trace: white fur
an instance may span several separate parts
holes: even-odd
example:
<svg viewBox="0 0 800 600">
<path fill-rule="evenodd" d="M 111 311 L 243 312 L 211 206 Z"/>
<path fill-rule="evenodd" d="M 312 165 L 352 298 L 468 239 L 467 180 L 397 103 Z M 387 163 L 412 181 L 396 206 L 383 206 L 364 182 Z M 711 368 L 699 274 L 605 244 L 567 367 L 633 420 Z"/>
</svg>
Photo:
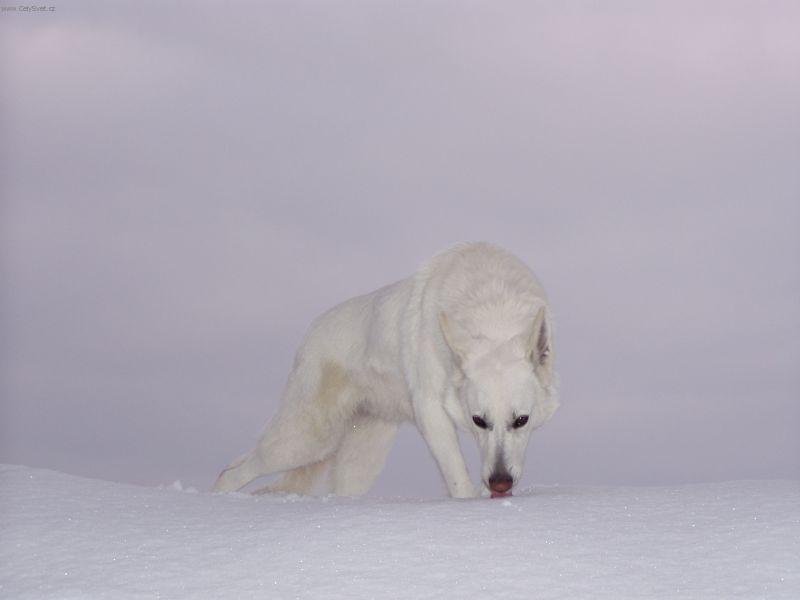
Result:
<svg viewBox="0 0 800 600">
<path fill-rule="evenodd" d="M 451 497 L 470 497 L 488 489 L 488 480 L 500 460 L 515 482 L 520 478 L 530 432 L 550 418 L 558 405 L 553 369 L 552 322 L 544 291 L 529 268 L 510 253 L 488 243 L 458 244 L 427 261 L 413 276 L 338 305 L 315 320 L 299 348 L 276 416 L 269 422 L 257 446 L 222 472 L 215 485 L 215 491 L 235 491 L 260 476 L 285 471 L 284 478 L 266 489 L 310 493 L 328 481 L 336 495 L 360 495 L 368 490 L 381 470 L 400 422 L 414 420 L 437 462 Z M 473 432 L 482 455 L 482 485 L 476 488 L 470 480 L 457 440 L 456 426 Z M 529 415 L 528 425 L 515 429 L 510 426 L 516 416 Z M 473 423 L 472 415 L 481 415 L 491 427 L 482 430 Z"/>
</svg>

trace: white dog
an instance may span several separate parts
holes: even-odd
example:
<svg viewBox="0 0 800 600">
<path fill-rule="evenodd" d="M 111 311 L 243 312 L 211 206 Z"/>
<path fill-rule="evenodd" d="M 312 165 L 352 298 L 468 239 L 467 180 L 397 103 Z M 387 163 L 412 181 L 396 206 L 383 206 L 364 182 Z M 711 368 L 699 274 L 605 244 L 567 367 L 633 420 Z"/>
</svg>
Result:
<svg viewBox="0 0 800 600">
<path fill-rule="evenodd" d="M 472 497 L 484 491 L 495 497 L 510 495 L 513 484 L 521 477 L 525 452 L 531 432 L 551 417 L 558 405 L 553 367 L 552 322 L 544 291 L 531 271 L 516 257 L 493 244 L 465 242 L 434 256 L 409 278 L 338 305 L 315 320 L 297 352 L 278 414 L 267 426 L 256 448 L 230 465 L 218 476 L 215 491 L 236 491 L 260 476 L 284 471 L 284 477 L 266 490 L 309 493 L 329 475 L 333 493 L 356 496 L 367 492 L 381 470 L 400 423 L 413 419 L 437 462 L 451 497 Z M 482 459 L 482 486 L 476 488 L 471 481 L 460 449 L 456 427 L 470 430 L 476 438 Z"/>
</svg>

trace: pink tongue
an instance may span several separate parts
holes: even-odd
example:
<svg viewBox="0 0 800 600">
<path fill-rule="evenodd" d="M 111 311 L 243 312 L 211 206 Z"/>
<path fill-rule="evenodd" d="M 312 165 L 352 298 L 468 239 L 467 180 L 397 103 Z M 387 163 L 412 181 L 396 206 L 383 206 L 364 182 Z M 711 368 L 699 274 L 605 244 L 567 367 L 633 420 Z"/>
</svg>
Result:
<svg viewBox="0 0 800 600">
<path fill-rule="evenodd" d="M 512 496 L 512 492 L 511 491 L 503 492 L 498 492 L 492 491 L 491 494 L 491 498 L 499 498 Z"/>
</svg>

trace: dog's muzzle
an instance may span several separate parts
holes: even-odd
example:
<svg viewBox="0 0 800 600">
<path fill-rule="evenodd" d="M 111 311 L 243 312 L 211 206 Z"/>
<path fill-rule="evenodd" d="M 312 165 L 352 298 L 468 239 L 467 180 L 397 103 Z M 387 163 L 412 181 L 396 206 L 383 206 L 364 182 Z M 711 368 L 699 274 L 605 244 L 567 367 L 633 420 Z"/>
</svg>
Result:
<svg viewBox="0 0 800 600">
<path fill-rule="evenodd" d="M 495 472 L 489 479 L 489 490 L 490 488 L 492 498 L 510 496 L 513 485 L 513 479 L 507 471 L 503 470 L 502 472 Z"/>
</svg>

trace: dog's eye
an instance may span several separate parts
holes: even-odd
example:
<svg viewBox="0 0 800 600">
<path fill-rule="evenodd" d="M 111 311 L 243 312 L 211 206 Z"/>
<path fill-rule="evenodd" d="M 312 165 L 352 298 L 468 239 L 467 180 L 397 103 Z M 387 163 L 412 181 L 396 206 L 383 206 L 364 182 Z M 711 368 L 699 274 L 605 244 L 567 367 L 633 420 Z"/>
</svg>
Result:
<svg viewBox="0 0 800 600">
<path fill-rule="evenodd" d="M 526 425 L 529 419 L 529 415 L 521 415 L 523 416 L 519 416 L 513 423 L 513 426 L 515 429 L 520 428 Z"/>
<path fill-rule="evenodd" d="M 485 420 L 479 416 L 478 415 L 474 415 L 473 414 L 472 419 L 475 425 L 483 429 L 487 429 L 487 424 Z"/>
</svg>

